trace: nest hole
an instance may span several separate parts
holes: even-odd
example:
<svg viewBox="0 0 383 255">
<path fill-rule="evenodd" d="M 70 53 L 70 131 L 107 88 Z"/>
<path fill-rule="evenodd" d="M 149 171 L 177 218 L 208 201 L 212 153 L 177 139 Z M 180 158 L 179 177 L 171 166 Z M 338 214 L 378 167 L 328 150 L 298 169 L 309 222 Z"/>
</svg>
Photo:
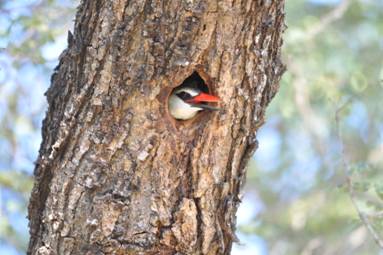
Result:
<svg viewBox="0 0 383 255">
<path fill-rule="evenodd" d="M 197 86 L 198 89 L 205 93 L 209 93 L 210 91 L 209 87 L 208 86 L 205 82 L 203 78 L 201 77 L 197 71 L 194 71 L 191 75 L 184 80 L 181 84 L 173 89 L 172 92 L 177 89 L 181 87 L 185 87 L 193 85 Z"/>
<path fill-rule="evenodd" d="M 167 97 L 168 100 L 167 104 L 169 108 L 169 96 L 177 90 L 183 87 L 195 87 L 199 89 L 201 91 L 208 94 L 212 94 L 211 83 L 209 78 L 207 74 L 203 72 L 200 75 L 200 71 L 195 71 L 190 75 L 179 85 L 173 88 L 170 92 Z M 203 111 L 199 112 L 193 117 L 190 119 L 184 120 L 175 118 L 170 114 L 168 109 L 168 113 L 171 118 L 177 123 L 177 127 L 179 124 L 186 125 L 187 125 L 198 122 L 201 118 L 205 118 L 208 113 L 207 111 Z M 211 104 L 209 103 L 205 103 L 209 105 Z"/>
</svg>

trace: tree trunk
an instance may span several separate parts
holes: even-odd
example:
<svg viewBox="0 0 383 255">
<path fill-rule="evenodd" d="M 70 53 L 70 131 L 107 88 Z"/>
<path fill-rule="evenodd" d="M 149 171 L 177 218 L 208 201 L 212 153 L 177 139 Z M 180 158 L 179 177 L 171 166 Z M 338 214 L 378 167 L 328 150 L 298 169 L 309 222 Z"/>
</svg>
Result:
<svg viewBox="0 0 383 255">
<path fill-rule="evenodd" d="M 284 70 L 281 60 L 281 35 L 284 28 L 284 2 L 277 0 L 247 0 L 237 1 L 219 0 L 127 1 L 82 0 L 76 18 L 74 35 L 68 34 L 68 48 L 60 57 L 60 62 L 54 73 L 51 86 L 47 93 L 49 108 L 43 124 L 43 139 L 35 169 L 36 180 L 29 206 L 30 234 L 29 254 L 228 254 L 235 238 L 235 213 L 240 202 L 239 193 L 245 177 L 245 167 L 257 144 L 255 137 L 256 130 L 263 122 L 265 108 L 278 89 L 278 82 Z M 176 121 L 168 114 L 167 99 L 170 92 L 194 72 L 201 76 L 211 91 L 222 99 L 220 112 L 203 112 L 190 121 Z"/>
</svg>

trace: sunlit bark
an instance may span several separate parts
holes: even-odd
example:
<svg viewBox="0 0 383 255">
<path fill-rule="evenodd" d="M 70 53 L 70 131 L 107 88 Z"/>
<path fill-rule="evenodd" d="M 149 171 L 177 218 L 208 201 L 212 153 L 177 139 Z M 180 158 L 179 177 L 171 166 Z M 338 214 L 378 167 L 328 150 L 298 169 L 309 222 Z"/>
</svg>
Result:
<svg viewBox="0 0 383 255">
<path fill-rule="evenodd" d="M 235 235 L 235 214 L 240 201 L 239 192 L 244 181 L 246 164 L 256 147 L 255 131 L 262 124 L 266 107 L 278 89 L 278 83 L 284 68 L 280 60 L 284 18 L 283 1 L 220 1 L 214 0 L 186 1 L 87 1 L 83 0 L 78 10 L 74 33 L 68 37 L 68 49 L 62 54 L 47 94 L 49 107 L 43 127 L 43 140 L 35 172 L 36 180 L 29 206 L 30 230 L 31 236 L 28 254 L 229 254 Z M 196 70 L 209 86 L 211 91 L 222 99 L 222 111 L 201 113 L 193 120 L 186 122 L 176 122 L 167 114 L 167 97 L 170 91 Z"/>
</svg>

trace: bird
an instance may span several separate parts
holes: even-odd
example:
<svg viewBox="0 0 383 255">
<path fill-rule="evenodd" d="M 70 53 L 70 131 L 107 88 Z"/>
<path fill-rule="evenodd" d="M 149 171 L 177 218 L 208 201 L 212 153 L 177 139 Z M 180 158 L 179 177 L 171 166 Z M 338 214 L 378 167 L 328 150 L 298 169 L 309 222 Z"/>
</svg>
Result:
<svg viewBox="0 0 383 255">
<path fill-rule="evenodd" d="M 175 89 L 171 94 L 169 98 L 169 112 L 175 119 L 180 120 L 187 120 L 192 118 L 200 111 L 205 110 L 209 110 L 213 111 L 220 110 L 220 108 L 206 104 L 211 102 L 216 103 L 221 100 L 217 97 L 202 91 L 196 86 L 189 85 L 185 86 L 181 86 Z"/>
</svg>

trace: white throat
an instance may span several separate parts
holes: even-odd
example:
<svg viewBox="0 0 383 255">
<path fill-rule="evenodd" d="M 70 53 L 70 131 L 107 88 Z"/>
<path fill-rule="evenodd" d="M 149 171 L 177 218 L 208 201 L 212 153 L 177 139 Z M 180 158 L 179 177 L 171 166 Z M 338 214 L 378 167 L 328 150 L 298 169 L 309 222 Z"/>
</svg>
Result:
<svg viewBox="0 0 383 255">
<path fill-rule="evenodd" d="M 184 120 L 190 119 L 194 117 L 202 108 L 194 107 L 187 103 L 186 103 L 181 99 L 174 93 L 170 96 L 169 101 L 169 111 L 172 116 L 177 119 Z"/>
</svg>

